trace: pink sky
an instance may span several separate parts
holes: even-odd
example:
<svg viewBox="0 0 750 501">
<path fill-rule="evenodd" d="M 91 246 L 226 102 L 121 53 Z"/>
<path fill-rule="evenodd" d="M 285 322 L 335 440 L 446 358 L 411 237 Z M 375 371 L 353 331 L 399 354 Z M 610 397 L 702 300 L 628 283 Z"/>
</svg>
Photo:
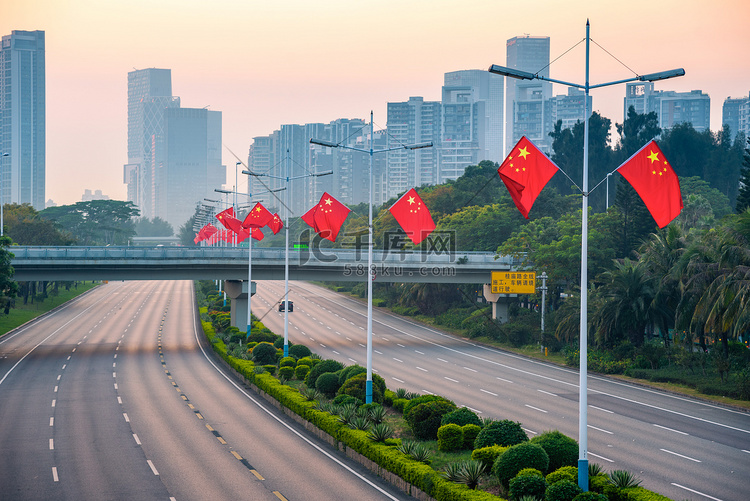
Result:
<svg viewBox="0 0 750 501">
<path fill-rule="evenodd" d="M 172 69 L 173 94 L 181 97 L 182 107 L 208 107 L 223 112 L 224 164 L 234 166 L 233 150 L 244 162 L 253 137 L 267 135 L 284 123 L 328 122 L 338 118 L 367 118 L 374 109 L 376 126 L 386 126 L 386 102 L 406 101 L 411 95 L 439 101 L 444 72 L 488 68 L 490 64 L 505 64 L 505 41 L 519 35 L 550 36 L 553 60 L 585 37 L 586 18 L 591 20 L 591 38 L 639 74 L 684 67 L 687 76 L 655 84 L 657 89 L 683 91 L 699 89 L 711 96 L 711 130 L 720 128 L 722 103 L 726 97 L 747 97 L 750 92 L 750 15 L 748 0 L 633 0 L 626 2 L 567 0 L 381 0 L 368 2 L 348 0 L 269 0 L 262 2 L 245 0 L 4 0 L 0 13 L 0 34 L 7 35 L 13 30 L 42 30 L 46 31 L 47 97 L 47 198 L 59 204 L 76 203 L 86 189 L 100 189 L 112 198 L 125 199 L 122 166 L 127 160 L 127 73 L 134 68 L 160 67 Z M 591 84 L 632 77 L 632 73 L 592 43 L 591 58 Z M 625 85 L 592 91 L 594 109 L 615 122 L 621 122 Z M 583 43 L 551 66 L 551 77 L 583 84 L 584 54 Z M 555 95 L 567 90 L 556 85 Z"/>
</svg>

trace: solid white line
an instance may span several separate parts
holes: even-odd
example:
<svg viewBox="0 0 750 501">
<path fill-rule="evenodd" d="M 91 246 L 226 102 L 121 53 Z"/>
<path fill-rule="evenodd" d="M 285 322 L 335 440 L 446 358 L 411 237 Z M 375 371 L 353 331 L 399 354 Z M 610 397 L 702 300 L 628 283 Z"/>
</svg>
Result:
<svg viewBox="0 0 750 501">
<path fill-rule="evenodd" d="M 698 491 L 689 488 L 676 483 L 672 483 L 670 484 L 694 493 L 705 497 L 716 501 L 722 501 L 721 499 L 713 497 Z"/>
<path fill-rule="evenodd" d="M 702 461 L 683 455 L 677 453 L 672 451 L 667 450 L 662 448 L 661 451 L 680 457 L 696 462 L 700 463 Z"/>
<path fill-rule="evenodd" d="M 656 424 L 652 425 L 658 428 L 673 432 L 686 436 L 689 435 L 688 433 L 673 429 L 669 428 Z"/>
<path fill-rule="evenodd" d="M 497 394 L 480 388 L 480 391 L 497 397 L 499 395 Z"/>
<path fill-rule="evenodd" d="M 147 460 L 147 462 L 153 473 L 157 476 L 159 475 L 159 473 L 156 469 L 151 460 Z"/>
<path fill-rule="evenodd" d="M 587 424 L 587 427 L 598 431 L 603 432 L 608 434 L 613 435 L 613 432 L 609 431 L 599 428 Z"/>
<path fill-rule="evenodd" d="M 525 406 L 534 410 L 536 410 L 544 413 L 548 413 L 548 411 L 536 407 L 530 406 L 532 405 L 525 404 Z"/>
<path fill-rule="evenodd" d="M 59 480 L 57 469 L 56 467 L 52 467 L 52 471 L 53 479 L 54 482 L 58 482 Z"/>
<path fill-rule="evenodd" d="M 590 408 L 605 412 L 607 413 L 614 414 L 614 412 L 610 410 L 605 409 L 591 405 L 589 405 Z"/>
<path fill-rule="evenodd" d="M 599 455 L 592 453 L 589 451 L 588 450 L 588 455 L 593 456 L 611 463 L 614 463 L 615 461 Z"/>
</svg>

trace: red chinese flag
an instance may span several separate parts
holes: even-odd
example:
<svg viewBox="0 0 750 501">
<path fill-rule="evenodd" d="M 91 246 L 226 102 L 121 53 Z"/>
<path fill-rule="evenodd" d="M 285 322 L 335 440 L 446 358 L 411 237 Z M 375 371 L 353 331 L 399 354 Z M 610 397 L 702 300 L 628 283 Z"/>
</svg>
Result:
<svg viewBox="0 0 750 501">
<path fill-rule="evenodd" d="M 204 234 L 205 238 L 209 238 L 218 232 L 218 229 L 210 223 L 206 225 L 200 230 L 205 233 Z"/>
<path fill-rule="evenodd" d="M 268 223 L 268 226 L 272 231 L 274 235 L 278 233 L 283 227 L 283 223 L 281 219 L 277 213 L 275 213 L 272 220 Z"/>
<path fill-rule="evenodd" d="M 199 243 L 202 239 L 200 237 L 200 231 L 198 234 L 197 232 L 194 238 L 194 242 L 195 244 Z"/>
<path fill-rule="evenodd" d="M 273 216 L 259 201 L 247 215 L 242 223 L 242 228 L 261 228 L 265 226 L 273 219 Z"/>
<path fill-rule="evenodd" d="M 317 227 L 314 219 L 314 215 L 318 206 L 314 205 L 304 214 L 301 217 L 302 220 L 317 232 L 319 231 Z"/>
<path fill-rule="evenodd" d="M 617 170 L 633 187 L 642 199 L 659 227 L 664 228 L 682 211 L 683 204 L 678 177 L 666 159 L 656 142 L 652 140 L 620 166 Z"/>
<path fill-rule="evenodd" d="M 224 227 L 237 233 L 241 230 L 242 224 L 234 215 L 234 209 L 231 207 L 223 211 L 215 216 L 221 222 Z"/>
<path fill-rule="evenodd" d="M 421 243 L 436 227 L 428 209 L 413 187 L 401 197 L 389 210 L 394 217 L 415 245 Z"/>
<path fill-rule="evenodd" d="M 327 193 L 324 193 L 319 202 L 313 215 L 316 230 L 321 237 L 331 241 L 335 241 L 340 229 L 351 210 Z"/>
<path fill-rule="evenodd" d="M 553 176 L 559 168 L 528 139 L 524 136 L 519 141 L 499 168 L 498 173 L 506 186 L 515 204 L 524 217 L 528 219 L 528 215 L 537 197 L 547 183 Z"/>
</svg>

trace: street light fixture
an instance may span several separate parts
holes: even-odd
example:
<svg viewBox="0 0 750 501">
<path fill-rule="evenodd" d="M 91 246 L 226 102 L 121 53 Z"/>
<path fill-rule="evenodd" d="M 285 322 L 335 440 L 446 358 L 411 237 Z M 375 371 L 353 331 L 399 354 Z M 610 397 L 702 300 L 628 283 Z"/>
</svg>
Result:
<svg viewBox="0 0 750 501">
<path fill-rule="evenodd" d="M 367 363 L 366 386 L 366 403 L 372 403 L 372 284 L 375 278 L 373 262 L 373 247 L 374 243 L 373 232 L 373 154 L 405 149 L 414 150 L 433 146 L 433 142 L 426 142 L 383 149 L 375 151 L 373 148 L 374 144 L 374 127 L 373 114 L 371 110 L 370 119 L 370 148 L 366 149 L 315 139 L 310 139 L 310 143 L 332 148 L 342 148 L 369 154 L 369 186 L 368 245 L 367 326 Z"/>
<path fill-rule="evenodd" d="M 286 184 L 285 203 L 285 219 L 284 223 L 285 237 L 285 290 L 283 298 L 284 304 L 284 344 L 283 351 L 284 357 L 289 356 L 289 326 L 288 322 L 289 306 L 289 222 L 290 212 L 289 203 L 290 181 L 303 178 L 312 177 L 320 177 L 333 174 L 333 171 L 327 171 L 319 173 L 313 173 L 291 177 L 291 168 L 289 163 L 291 159 L 287 149 L 287 165 L 285 177 L 266 174 L 258 174 L 244 169 L 241 173 L 256 177 L 267 177 L 275 179 L 285 180 Z"/>
<path fill-rule="evenodd" d="M 590 85 L 589 78 L 590 25 L 587 19 L 586 28 L 586 38 L 585 81 L 583 85 L 554 79 L 497 65 L 491 65 L 488 72 L 519 79 L 537 79 L 583 89 L 585 93 L 584 104 L 584 136 L 582 202 L 581 259 L 581 304 L 579 349 L 580 347 L 579 372 L 579 441 L 578 484 L 584 491 L 588 491 L 587 409 L 587 293 L 588 211 L 589 184 L 588 179 L 588 153 L 589 119 L 588 99 L 590 89 L 598 88 L 633 81 L 654 81 L 683 76 L 685 72 L 683 68 L 637 76 L 631 78 L 594 85 Z"/>
</svg>

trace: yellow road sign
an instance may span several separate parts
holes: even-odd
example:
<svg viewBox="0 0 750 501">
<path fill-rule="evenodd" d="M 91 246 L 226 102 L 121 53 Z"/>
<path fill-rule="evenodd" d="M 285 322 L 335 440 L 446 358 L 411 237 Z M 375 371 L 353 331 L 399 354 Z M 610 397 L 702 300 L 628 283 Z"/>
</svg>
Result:
<svg viewBox="0 0 750 501">
<path fill-rule="evenodd" d="M 536 272 L 531 271 L 497 272 L 492 271 L 491 274 L 491 293 L 498 294 L 531 294 L 535 293 L 535 288 Z"/>
</svg>

